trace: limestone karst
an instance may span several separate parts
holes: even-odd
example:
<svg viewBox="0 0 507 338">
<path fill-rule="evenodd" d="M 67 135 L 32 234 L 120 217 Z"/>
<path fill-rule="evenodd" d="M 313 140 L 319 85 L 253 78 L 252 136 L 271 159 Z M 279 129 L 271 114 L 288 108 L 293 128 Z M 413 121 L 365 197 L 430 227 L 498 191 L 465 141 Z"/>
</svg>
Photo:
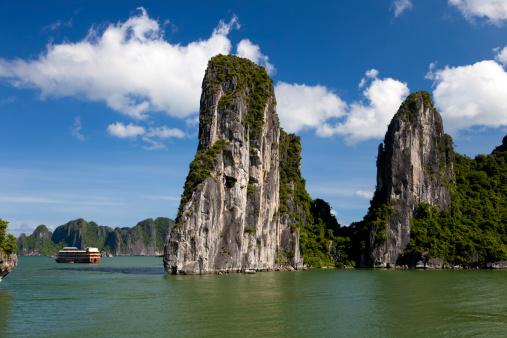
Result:
<svg viewBox="0 0 507 338">
<path fill-rule="evenodd" d="M 454 155 L 451 137 L 444 133 L 441 115 L 435 110 L 429 93 L 423 91 L 411 94 L 402 104 L 388 127 L 383 144 L 380 144 L 377 160 L 377 184 L 373 202 L 373 208 L 377 214 L 372 218 L 366 253 L 362 263 L 363 266 L 385 267 L 402 265 L 402 255 L 411 238 L 410 220 L 421 202 L 427 203 L 434 206 L 440 211 L 449 209 L 451 202 L 451 192 L 454 175 L 453 166 Z"/>
<path fill-rule="evenodd" d="M 166 271 L 176 274 L 211 273 L 221 271 L 241 271 L 246 269 L 267 270 L 285 265 L 296 268 L 302 264 L 299 249 L 299 231 L 285 218 L 280 216 L 280 164 L 281 150 L 280 146 L 281 132 L 290 144 L 292 138 L 281 131 L 276 110 L 276 102 L 272 81 L 263 68 L 246 59 L 230 56 L 219 55 L 210 60 L 203 82 L 200 106 L 199 143 L 195 159 L 191 164 L 175 225 L 169 234 L 165 250 L 164 263 Z"/>
</svg>

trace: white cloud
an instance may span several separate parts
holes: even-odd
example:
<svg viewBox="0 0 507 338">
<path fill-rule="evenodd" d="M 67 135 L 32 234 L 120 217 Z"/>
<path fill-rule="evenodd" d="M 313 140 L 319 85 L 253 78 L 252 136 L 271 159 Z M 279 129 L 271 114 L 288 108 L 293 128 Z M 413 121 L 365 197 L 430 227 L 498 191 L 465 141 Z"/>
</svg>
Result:
<svg viewBox="0 0 507 338">
<path fill-rule="evenodd" d="M 151 137 L 168 138 L 172 137 L 181 138 L 185 137 L 185 133 L 181 130 L 176 128 L 169 128 L 166 126 L 161 126 L 163 127 L 151 128 L 146 134 L 146 136 Z"/>
<path fill-rule="evenodd" d="M 185 120 L 187 127 L 192 128 L 196 128 L 199 124 L 199 117 L 198 115 L 192 118 L 189 118 Z"/>
<path fill-rule="evenodd" d="M 43 27 L 43 30 L 56 30 L 62 26 L 71 27 L 72 27 L 72 19 L 69 19 L 71 20 L 65 22 L 65 21 L 58 20 L 55 22 L 47 26 Z"/>
<path fill-rule="evenodd" d="M 222 20 L 220 20 L 219 25 L 214 29 L 213 34 L 214 35 L 221 35 L 225 36 L 229 34 L 229 32 L 233 29 L 237 29 L 241 28 L 241 26 L 238 19 L 236 15 L 234 15 L 229 23 L 226 23 Z"/>
<path fill-rule="evenodd" d="M 23 233 L 28 236 L 32 234 L 36 227 L 32 226 L 31 226 L 26 223 L 17 224 L 13 224 L 11 221 L 7 229 L 7 233 L 13 234 L 14 236 L 18 237 Z"/>
<path fill-rule="evenodd" d="M 356 197 L 357 196 L 362 197 L 366 199 L 371 199 L 373 196 L 373 192 L 369 191 L 361 190 L 359 190 L 355 192 Z"/>
<path fill-rule="evenodd" d="M 110 135 L 120 138 L 128 138 L 135 139 L 139 136 L 142 136 L 142 140 L 150 144 L 149 146 L 143 146 L 144 149 L 149 150 L 156 150 L 163 149 L 166 147 L 164 143 L 153 139 L 154 138 L 165 139 L 173 137 L 178 138 L 183 138 L 187 135 L 182 130 L 175 128 L 169 128 L 166 126 L 151 128 L 147 129 L 141 126 L 131 124 L 125 125 L 119 121 L 108 126 L 107 131 Z"/>
<path fill-rule="evenodd" d="M 366 72 L 366 77 L 362 79 L 359 85 L 364 88 L 370 81 L 370 85 L 362 92 L 368 103 L 354 102 L 349 105 L 324 86 L 310 86 L 277 82 L 275 89 L 278 104 L 277 109 L 282 127 L 289 132 L 296 132 L 306 129 L 315 129 L 318 136 L 325 137 L 336 135 L 345 136 L 346 141 L 351 144 L 373 138 L 382 138 L 390 121 L 399 108 L 402 101 L 410 93 L 407 84 L 391 78 L 377 79 L 379 72 L 375 68 Z M 344 119 L 337 122 L 340 118 Z"/>
<path fill-rule="evenodd" d="M 276 69 L 272 64 L 268 62 L 268 56 L 262 54 L 259 46 L 254 44 L 248 39 L 243 39 L 237 46 L 237 55 L 241 57 L 246 58 L 259 65 L 263 66 L 266 70 L 269 75 L 273 75 L 276 74 Z"/>
<path fill-rule="evenodd" d="M 497 53 L 497 55 L 495 57 L 496 60 L 501 63 L 504 67 L 507 66 L 507 47 L 505 47 L 501 50 L 499 50 L 499 48 L 494 49 Z"/>
<path fill-rule="evenodd" d="M 326 120 L 343 116 L 345 113 L 346 103 L 341 100 L 337 95 L 330 91 L 324 86 L 319 85 L 313 86 L 294 84 L 290 84 L 279 81 L 276 85 L 275 90 L 277 101 L 277 111 L 281 122 L 281 126 L 288 132 L 296 132 L 304 129 L 313 128 L 318 129 L 323 125 Z"/>
<path fill-rule="evenodd" d="M 142 137 L 143 141 L 147 142 L 151 144 L 150 146 L 144 146 L 143 148 L 147 150 L 155 150 L 164 149 L 165 147 L 164 143 L 161 143 L 163 142 L 153 140 L 147 137 Z"/>
<path fill-rule="evenodd" d="M 236 16 L 228 23 L 221 21 L 208 39 L 195 41 L 185 45 L 171 44 L 164 40 L 164 32 L 157 21 L 149 18 L 145 10 L 141 7 L 139 14 L 131 17 L 127 21 L 108 25 L 103 31 L 92 27 L 85 38 L 77 42 L 64 42 L 60 44 L 48 44 L 47 48 L 36 60 L 10 60 L 0 59 L 0 78 L 5 78 L 14 86 L 20 88 L 34 88 L 40 90 L 40 98 L 70 96 L 91 101 L 103 101 L 112 109 L 138 119 L 146 118 L 149 112 L 162 111 L 174 117 L 184 118 L 198 111 L 202 79 L 209 59 L 218 53 L 227 54 L 231 49 L 231 43 L 227 36 L 231 29 L 240 27 Z"/>
<path fill-rule="evenodd" d="M 377 79 L 378 71 L 374 70 L 370 70 L 365 75 L 372 81 L 368 87 L 362 93 L 369 103 L 355 102 L 348 107 L 348 111 L 344 121 L 334 124 L 327 122 L 319 128 L 318 134 L 323 137 L 335 135 L 343 135 L 348 143 L 352 144 L 372 138 L 382 138 L 386 131 L 388 125 L 402 102 L 409 93 L 407 84 L 391 78 L 381 79 Z M 363 87 L 368 80 L 362 79 L 361 82 Z"/>
<path fill-rule="evenodd" d="M 487 18 L 493 23 L 498 25 L 503 20 L 507 19 L 507 0 L 450 0 L 447 2 L 451 5 L 456 6 L 467 19 L 471 19 L 474 17 Z"/>
<path fill-rule="evenodd" d="M 433 80 L 435 88 L 433 94 L 437 109 L 441 112 L 446 130 L 453 133 L 460 129 L 466 129 L 477 125 L 492 127 L 507 126 L 507 74 L 500 64 L 491 60 L 486 60 L 470 65 L 455 67 L 447 67 L 435 70 L 433 63 L 430 67 L 430 71 L 426 77 Z"/>
<path fill-rule="evenodd" d="M 133 125 L 132 123 L 126 126 L 122 123 L 121 122 L 117 122 L 108 126 L 107 131 L 110 135 L 115 136 L 119 138 L 136 138 L 137 136 L 144 135 L 146 131 L 144 127 L 140 126 Z"/>
<path fill-rule="evenodd" d="M 375 69 L 371 69 L 366 72 L 366 77 L 362 79 L 361 80 L 358 87 L 361 88 L 365 86 L 369 78 L 370 79 L 374 79 L 378 77 L 379 71 Z"/>
<path fill-rule="evenodd" d="M 81 132 L 82 126 L 79 115 L 77 116 L 73 125 L 71 128 L 71 134 L 79 140 L 84 141 L 85 139 L 84 135 Z"/>
<path fill-rule="evenodd" d="M 411 0 L 394 0 L 392 5 L 394 9 L 395 14 L 394 12 L 395 17 L 397 17 L 402 14 L 405 10 L 411 9 L 413 7 L 412 2 Z"/>
</svg>

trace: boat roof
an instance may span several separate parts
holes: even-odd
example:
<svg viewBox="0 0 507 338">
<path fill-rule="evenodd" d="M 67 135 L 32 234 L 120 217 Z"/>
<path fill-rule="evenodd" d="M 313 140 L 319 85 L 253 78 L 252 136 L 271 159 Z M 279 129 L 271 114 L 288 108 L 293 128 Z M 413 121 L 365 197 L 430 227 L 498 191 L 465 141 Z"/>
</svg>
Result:
<svg viewBox="0 0 507 338">
<path fill-rule="evenodd" d="M 78 248 L 76 247 L 64 247 L 63 250 L 78 250 Z"/>
</svg>

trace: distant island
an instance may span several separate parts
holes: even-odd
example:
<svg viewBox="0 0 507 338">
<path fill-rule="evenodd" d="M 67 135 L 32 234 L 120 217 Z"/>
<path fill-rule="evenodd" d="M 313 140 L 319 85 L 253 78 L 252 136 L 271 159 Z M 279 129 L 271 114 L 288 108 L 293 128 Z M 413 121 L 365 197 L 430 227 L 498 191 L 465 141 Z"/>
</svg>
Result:
<svg viewBox="0 0 507 338">
<path fill-rule="evenodd" d="M 106 255 L 110 254 L 116 256 L 157 256 L 163 253 L 166 238 L 169 228 L 173 226 L 174 221 L 168 218 L 160 217 L 154 220 L 150 218 L 140 222 L 135 227 L 113 228 L 106 226 L 99 226 L 94 221 L 88 222 L 83 219 L 74 220 L 58 227 L 51 233 L 45 225 L 38 226 L 30 236 L 22 234 L 18 237 L 16 253 L 20 256 L 54 255 L 64 247 L 75 247 L 82 249 L 89 247 L 96 247 Z"/>
</svg>

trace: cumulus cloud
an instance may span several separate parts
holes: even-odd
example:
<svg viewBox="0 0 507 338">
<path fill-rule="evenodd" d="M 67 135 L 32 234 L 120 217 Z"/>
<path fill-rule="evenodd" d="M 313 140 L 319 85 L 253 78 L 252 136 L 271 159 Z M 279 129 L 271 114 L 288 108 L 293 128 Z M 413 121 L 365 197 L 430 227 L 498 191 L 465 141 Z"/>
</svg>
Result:
<svg viewBox="0 0 507 338">
<path fill-rule="evenodd" d="M 493 50 L 497 52 L 497 55 L 495 57 L 496 60 L 501 63 L 504 67 L 507 66 L 507 47 L 505 47 L 501 50 L 498 49 L 500 48 L 495 48 L 497 49 Z"/>
<path fill-rule="evenodd" d="M 110 135 L 124 139 L 126 138 L 135 139 L 140 135 L 143 142 L 149 143 L 149 146 L 143 146 L 144 149 L 149 150 L 158 150 L 166 147 L 164 143 L 160 139 L 175 138 L 183 138 L 187 135 L 182 130 L 175 128 L 169 128 L 166 126 L 151 128 L 147 129 L 142 126 L 131 124 L 125 125 L 119 121 L 108 126 L 107 131 Z M 158 138 L 159 140 L 155 140 L 154 138 Z"/>
<path fill-rule="evenodd" d="M 435 64 L 430 65 L 430 71 L 425 77 L 434 81 L 434 88 L 433 95 L 437 109 L 441 112 L 447 130 L 453 133 L 461 129 L 465 129 L 478 125 L 492 127 L 507 126 L 507 73 L 501 65 L 492 60 L 485 60 L 474 64 L 456 67 L 447 66 L 442 69 L 436 69 Z M 503 50 L 498 58 L 503 59 Z"/>
<path fill-rule="evenodd" d="M 451 5 L 456 6 L 467 19 L 471 19 L 474 17 L 484 18 L 488 18 L 491 22 L 498 25 L 503 20 L 507 19 L 507 0 L 450 0 L 447 2 Z"/>
<path fill-rule="evenodd" d="M 328 119 L 342 117 L 345 113 L 346 103 L 341 100 L 337 95 L 330 91 L 324 86 L 319 85 L 313 86 L 294 84 L 290 84 L 278 81 L 275 88 L 275 93 L 277 100 L 277 111 L 281 122 L 281 126 L 288 132 L 296 132 L 305 129 L 319 129 Z"/>
<path fill-rule="evenodd" d="M 379 71 L 375 69 L 370 69 L 372 70 L 368 70 L 365 75 L 365 78 L 361 79 L 361 80 L 358 87 L 361 88 L 368 82 L 368 79 L 374 79 L 378 77 Z"/>
<path fill-rule="evenodd" d="M 359 190 L 355 192 L 356 197 L 357 196 L 362 197 L 369 200 L 373 197 L 373 192 L 364 190 Z"/>
<path fill-rule="evenodd" d="M 169 128 L 166 126 L 161 126 L 163 127 L 151 128 L 146 134 L 146 136 L 150 137 L 154 137 L 154 136 L 162 138 L 168 138 L 172 137 L 181 138 L 185 137 L 185 133 L 181 130 L 176 128 Z"/>
<path fill-rule="evenodd" d="M 144 127 L 140 126 L 133 125 L 132 123 L 126 126 L 122 123 L 121 122 L 117 122 L 108 126 L 107 131 L 110 135 L 120 138 L 136 138 L 137 136 L 144 135 L 146 131 Z"/>
<path fill-rule="evenodd" d="M 34 88 L 40 90 L 40 98 L 70 96 L 91 101 L 103 101 L 112 109 L 137 119 L 145 119 L 151 111 L 162 111 L 174 117 L 184 118 L 198 111 L 201 84 L 208 61 L 213 55 L 230 53 L 231 43 L 227 36 L 230 30 L 240 27 L 236 16 L 228 23 L 221 21 L 209 38 L 196 41 L 185 45 L 171 44 L 164 40 L 164 30 L 160 27 L 159 22 L 150 18 L 144 9 L 140 8 L 138 14 L 130 17 L 127 21 L 109 25 L 103 30 L 92 27 L 85 38 L 77 42 L 64 42 L 60 44 L 48 44 L 46 49 L 36 60 L 12 60 L 0 59 L 0 77 L 5 79 L 17 88 Z"/>
<path fill-rule="evenodd" d="M 382 138 L 385 133 L 387 126 L 403 100 L 410 93 L 407 84 L 391 78 L 378 79 L 379 70 L 371 69 L 366 72 L 365 76 L 359 84 L 360 88 L 367 86 L 363 92 L 366 102 L 355 102 L 348 104 L 340 99 L 337 95 L 323 86 L 310 86 L 278 82 L 275 89 L 278 105 L 277 109 L 282 127 L 289 132 L 296 132 L 306 129 L 315 129 L 318 136 L 325 137 L 336 135 L 344 136 L 346 141 L 351 144 L 367 140 L 371 138 Z"/>
<path fill-rule="evenodd" d="M 378 71 L 371 69 L 366 74 L 366 79 L 361 79 L 362 87 L 370 80 L 369 86 L 362 92 L 367 102 L 354 102 L 348 106 L 345 120 L 334 124 L 330 122 L 325 123 L 319 130 L 318 133 L 322 137 L 336 135 L 340 135 L 344 136 L 347 143 L 351 144 L 367 140 L 373 138 L 382 138 L 390 121 L 398 109 L 401 103 L 410 92 L 406 83 L 390 78 L 381 79 L 377 78 Z"/>
<path fill-rule="evenodd" d="M 411 0 L 394 0 L 392 6 L 394 10 L 394 14 L 396 18 L 397 17 L 402 14 L 405 10 L 411 9 L 413 7 L 412 2 Z"/>
<path fill-rule="evenodd" d="M 80 120 L 80 116 L 77 116 L 73 125 L 71 128 L 71 134 L 79 140 L 84 141 L 85 139 L 84 135 L 81 133 L 82 125 Z"/>
<path fill-rule="evenodd" d="M 269 75 L 273 75 L 276 74 L 276 69 L 272 64 L 268 62 L 268 56 L 262 54 L 259 46 L 254 44 L 248 39 L 243 39 L 237 46 L 237 55 L 241 57 L 246 58 L 259 65 L 263 66 L 266 70 Z"/>
</svg>

